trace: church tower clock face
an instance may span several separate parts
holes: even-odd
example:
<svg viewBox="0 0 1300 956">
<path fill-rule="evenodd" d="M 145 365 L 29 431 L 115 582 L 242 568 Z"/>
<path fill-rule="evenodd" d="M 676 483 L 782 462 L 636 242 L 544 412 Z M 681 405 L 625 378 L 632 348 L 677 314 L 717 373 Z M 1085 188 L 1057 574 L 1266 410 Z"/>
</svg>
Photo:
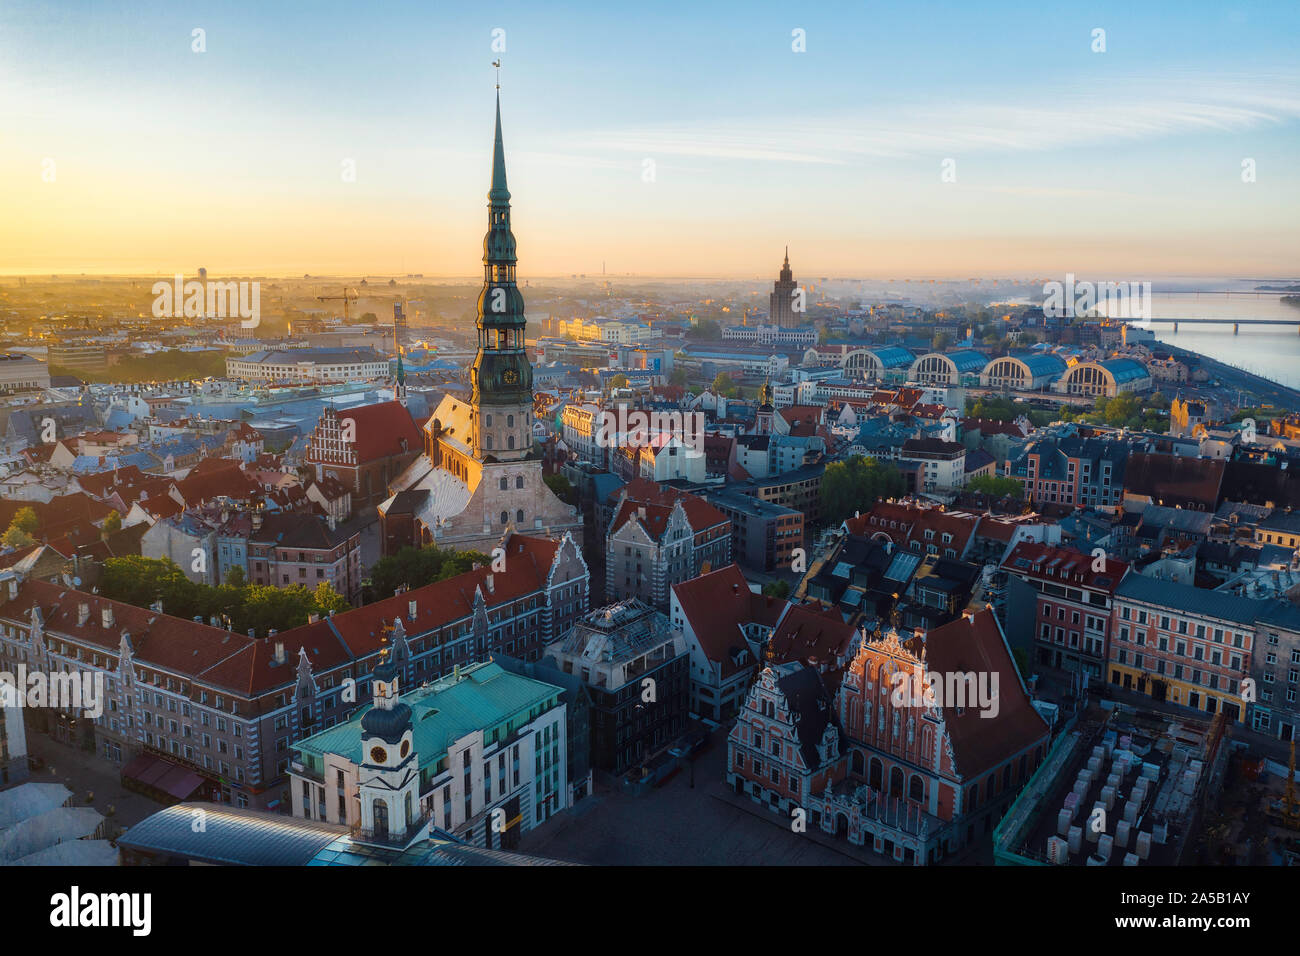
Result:
<svg viewBox="0 0 1300 956">
<path fill-rule="evenodd" d="M 373 763 L 378 764 L 382 764 L 386 762 L 387 758 L 387 751 L 381 746 L 374 746 L 370 752 L 370 756 Z"/>
</svg>

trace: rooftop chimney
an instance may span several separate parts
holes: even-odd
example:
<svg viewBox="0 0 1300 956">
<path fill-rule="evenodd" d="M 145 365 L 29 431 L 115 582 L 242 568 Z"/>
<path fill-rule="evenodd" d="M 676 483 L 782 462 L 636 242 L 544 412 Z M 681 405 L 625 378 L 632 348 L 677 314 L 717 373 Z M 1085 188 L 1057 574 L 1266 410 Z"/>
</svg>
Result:
<svg viewBox="0 0 1300 956">
<path fill-rule="evenodd" d="M 413 599 L 408 601 L 408 616 L 411 621 L 416 621 L 418 610 L 418 605 L 416 600 Z"/>
<path fill-rule="evenodd" d="M 77 620 L 78 626 L 84 626 L 88 620 L 90 615 L 90 607 L 88 603 L 81 603 L 78 607 L 78 616 Z"/>
<path fill-rule="evenodd" d="M 494 593 L 494 575 L 490 572 L 486 577 L 486 586 L 489 593 Z"/>
<path fill-rule="evenodd" d="M 285 663 L 286 659 L 285 645 L 281 640 L 274 643 L 274 662 L 277 664 L 281 664 Z"/>
<path fill-rule="evenodd" d="M 113 611 L 111 606 L 102 608 L 101 612 L 102 626 L 106 629 L 113 627 Z"/>
</svg>

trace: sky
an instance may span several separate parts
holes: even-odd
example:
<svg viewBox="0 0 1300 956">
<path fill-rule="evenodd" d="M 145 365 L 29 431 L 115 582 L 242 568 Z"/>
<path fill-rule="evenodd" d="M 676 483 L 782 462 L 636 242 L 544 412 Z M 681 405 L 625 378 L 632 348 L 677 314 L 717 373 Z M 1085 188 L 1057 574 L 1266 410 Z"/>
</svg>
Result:
<svg viewBox="0 0 1300 956">
<path fill-rule="evenodd" d="M 67 273 L 300 274 L 478 276 L 490 173 L 495 59 L 499 57 L 504 136 L 521 277 L 602 273 L 648 276 L 774 276 L 787 243 L 796 277 L 939 277 L 1088 275 L 1135 281 L 1164 276 L 1295 277 L 1300 259 L 1300 6 L 1298 2 L 1028 2 L 497 4 L 267 2 L 167 3 L 0 0 L 0 274 Z"/>
</svg>

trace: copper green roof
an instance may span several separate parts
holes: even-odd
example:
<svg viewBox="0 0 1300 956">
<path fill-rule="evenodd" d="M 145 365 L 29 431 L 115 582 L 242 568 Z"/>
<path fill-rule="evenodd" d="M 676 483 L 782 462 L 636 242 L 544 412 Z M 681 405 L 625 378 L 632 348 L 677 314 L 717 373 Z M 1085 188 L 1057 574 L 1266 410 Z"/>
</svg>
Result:
<svg viewBox="0 0 1300 956">
<path fill-rule="evenodd" d="M 508 672 L 494 662 L 489 661 L 461 669 L 458 673 L 400 695 L 412 711 L 413 745 L 422 767 L 445 757 L 449 744 L 471 733 L 498 730 L 501 739 L 558 702 L 563 688 Z M 320 757 L 328 753 L 342 756 L 358 765 L 363 762 L 361 721 L 373 704 L 356 711 L 349 720 L 296 743 L 293 747 L 305 757 Z"/>
<path fill-rule="evenodd" d="M 511 198 L 507 186 L 502 131 L 499 92 L 496 101 L 496 116 L 492 182 L 488 197 L 492 201 L 507 201 Z"/>
</svg>

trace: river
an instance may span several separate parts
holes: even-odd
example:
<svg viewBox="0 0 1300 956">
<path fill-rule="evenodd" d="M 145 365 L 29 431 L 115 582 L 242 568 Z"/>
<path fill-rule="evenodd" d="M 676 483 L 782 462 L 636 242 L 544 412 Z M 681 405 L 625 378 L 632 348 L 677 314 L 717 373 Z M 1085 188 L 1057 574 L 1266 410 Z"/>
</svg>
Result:
<svg viewBox="0 0 1300 956">
<path fill-rule="evenodd" d="M 1159 341 L 1202 354 L 1226 364 L 1232 365 L 1287 386 L 1300 389 L 1300 308 L 1280 301 L 1282 293 L 1244 296 L 1219 296 L 1155 291 L 1152 297 L 1152 316 L 1156 319 L 1166 318 L 1243 320 L 1256 319 L 1294 319 L 1292 326 L 1241 326 L 1238 334 L 1233 334 L 1231 325 L 1182 325 L 1175 334 L 1171 325 L 1153 322 L 1152 329 Z M 1252 291 L 1259 285 L 1281 286 L 1283 280 L 1203 280 L 1154 283 L 1157 290 L 1180 288 L 1240 291 Z"/>
</svg>

